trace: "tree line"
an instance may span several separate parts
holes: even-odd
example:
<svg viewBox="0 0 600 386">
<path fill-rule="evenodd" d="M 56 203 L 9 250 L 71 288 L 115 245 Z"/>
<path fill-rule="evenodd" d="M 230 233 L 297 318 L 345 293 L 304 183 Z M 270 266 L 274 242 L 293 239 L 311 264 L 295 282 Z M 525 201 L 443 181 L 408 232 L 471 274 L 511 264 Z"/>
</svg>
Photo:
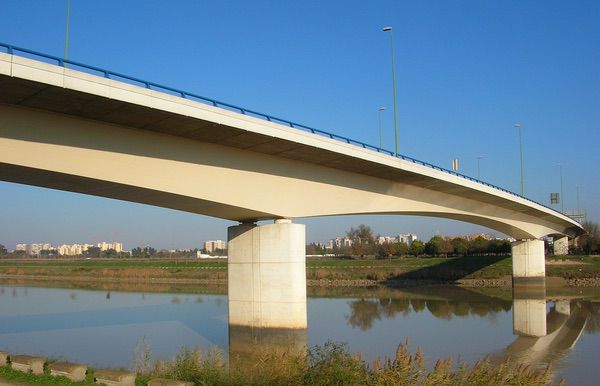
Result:
<svg viewBox="0 0 600 386">
<path fill-rule="evenodd" d="M 446 256 L 487 255 L 507 255 L 511 253 L 510 241 L 496 239 L 488 240 L 480 236 L 473 239 L 469 239 L 462 237 L 444 237 L 436 235 L 426 242 L 418 240 L 413 241 L 410 246 L 404 242 L 399 242 L 378 244 L 377 239 L 370 226 L 361 224 L 357 227 L 346 231 L 346 237 L 352 241 L 352 245 L 339 247 L 334 246 L 333 250 L 325 249 L 321 244 L 311 243 L 306 246 L 306 255 L 321 255 L 330 254 L 352 256 L 374 256 L 382 258 L 395 256 L 399 257 L 410 256 Z M 111 249 L 102 252 L 99 247 L 91 247 L 81 256 L 60 256 L 64 257 L 122 258 L 128 257 L 143 258 L 187 258 L 196 257 L 196 252 L 207 253 L 202 249 L 196 249 L 184 251 L 176 251 L 158 250 L 149 246 L 132 248 L 131 253 L 117 252 Z M 596 222 L 586 221 L 582 225 L 587 233 L 577 238 L 576 246 L 569 247 L 569 253 L 583 255 L 600 254 L 600 227 Z M 0 257 L 11 258 L 27 257 L 25 251 L 14 251 L 9 253 L 6 247 L 0 243 Z M 41 257 L 59 257 L 56 251 L 42 251 Z M 226 256 L 228 250 L 217 250 L 212 252 L 213 255 Z"/>
<path fill-rule="evenodd" d="M 454 257 L 472 255 L 508 255 L 512 252 L 510 240 L 496 239 L 489 240 L 481 236 L 471 239 L 463 237 L 443 237 L 438 235 L 434 236 L 428 241 L 415 240 L 409 245 L 404 242 L 396 242 L 379 244 L 370 226 L 362 224 L 357 227 L 346 231 L 346 237 L 352 241 L 352 245 L 338 247 L 334 245 L 333 249 L 326 249 L 321 245 L 313 243 L 307 245 L 306 251 L 307 255 L 323 255 L 328 254 L 352 256 L 375 256 L 380 258 L 393 257 L 420 256 L 431 257 L 435 256 L 448 257 Z M 577 238 L 576 246 L 572 246 L 569 252 L 573 254 L 600 254 L 600 229 L 597 223 L 587 221 L 582 224 L 587 233 Z"/>
</svg>

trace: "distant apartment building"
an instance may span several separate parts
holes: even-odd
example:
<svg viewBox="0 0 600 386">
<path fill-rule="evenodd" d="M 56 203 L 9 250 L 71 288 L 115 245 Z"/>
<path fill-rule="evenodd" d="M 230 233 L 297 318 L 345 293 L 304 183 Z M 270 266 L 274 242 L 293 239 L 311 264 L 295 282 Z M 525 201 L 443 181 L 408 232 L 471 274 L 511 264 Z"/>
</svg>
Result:
<svg viewBox="0 0 600 386">
<path fill-rule="evenodd" d="M 204 249 L 207 253 L 211 253 L 217 250 L 224 250 L 227 248 L 227 244 L 225 241 L 219 240 L 213 240 L 209 241 L 204 242 Z"/>
<path fill-rule="evenodd" d="M 464 237 L 468 240 L 473 240 L 479 237 L 481 237 L 486 240 L 492 240 L 493 238 L 490 234 L 482 233 L 474 233 Z"/>
<path fill-rule="evenodd" d="M 119 253 L 123 251 L 122 243 L 117 242 L 109 243 L 105 242 L 97 243 L 97 247 L 102 251 L 106 251 L 110 249 L 111 249 Z"/>
<path fill-rule="evenodd" d="M 377 241 L 377 244 L 388 244 L 397 242 L 397 238 L 396 237 L 388 236 L 379 236 L 376 241 Z"/>
<path fill-rule="evenodd" d="M 89 248 L 95 246 L 91 244 L 71 244 L 69 245 L 60 245 L 57 249 L 59 255 L 71 256 L 75 256 L 84 254 Z"/>
<path fill-rule="evenodd" d="M 408 233 L 406 234 L 400 234 L 397 236 L 379 236 L 376 240 L 378 244 L 382 244 L 397 243 L 401 242 L 406 243 L 409 247 L 416 240 L 418 239 L 417 235 L 412 233 Z"/>
<path fill-rule="evenodd" d="M 27 244 L 19 243 L 21 244 L 16 244 L 15 251 L 25 251 L 26 254 L 32 256 L 36 255 L 40 255 L 42 251 L 50 251 L 55 249 L 51 244 L 47 243 L 37 243 Z"/>
<path fill-rule="evenodd" d="M 352 241 L 350 238 L 346 237 L 337 237 L 334 239 L 328 240 L 325 244 L 325 249 L 329 249 L 330 250 L 335 249 L 339 249 L 352 246 Z"/>
<path fill-rule="evenodd" d="M 407 233 L 409 234 L 401 234 L 397 236 L 398 243 L 399 242 L 403 242 L 407 244 L 410 247 L 412 243 L 418 239 L 417 235 L 412 233 Z"/>
</svg>

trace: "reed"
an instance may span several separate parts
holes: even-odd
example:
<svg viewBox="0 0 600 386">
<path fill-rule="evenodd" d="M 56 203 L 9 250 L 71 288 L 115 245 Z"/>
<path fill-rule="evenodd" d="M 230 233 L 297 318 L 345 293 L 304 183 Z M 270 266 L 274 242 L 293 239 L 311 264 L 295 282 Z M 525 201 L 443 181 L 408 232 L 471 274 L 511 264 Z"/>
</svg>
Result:
<svg viewBox="0 0 600 386">
<path fill-rule="evenodd" d="M 378 359 L 370 363 L 364 360 L 360 353 L 351 354 L 343 344 L 328 342 L 321 346 L 316 346 L 300 354 L 287 352 L 283 353 L 263 354 L 249 366 L 228 366 L 220 350 L 210 349 L 205 353 L 198 349 L 183 348 L 172 360 L 156 361 L 151 371 L 139 375 L 141 379 L 160 377 L 191 381 L 198 385 L 258 385 L 262 386 L 275 385 L 351 385 L 396 386 L 411 385 L 431 386 L 446 385 L 450 386 L 467 385 L 524 386 L 551 385 L 553 381 L 552 367 L 537 368 L 517 364 L 509 360 L 499 363 L 494 363 L 488 358 L 482 359 L 471 365 L 460 361 L 456 362 L 450 359 L 438 360 L 432 368 L 427 368 L 426 359 L 420 349 L 410 352 L 406 343 L 399 345 L 394 357 Z"/>
</svg>

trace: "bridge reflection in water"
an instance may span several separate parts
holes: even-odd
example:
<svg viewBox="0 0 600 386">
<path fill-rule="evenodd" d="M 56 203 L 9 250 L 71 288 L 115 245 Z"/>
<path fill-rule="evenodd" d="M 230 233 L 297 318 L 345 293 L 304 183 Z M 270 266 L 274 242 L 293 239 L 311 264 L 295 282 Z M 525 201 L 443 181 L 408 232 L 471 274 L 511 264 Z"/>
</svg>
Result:
<svg viewBox="0 0 600 386">
<path fill-rule="evenodd" d="M 428 312 L 437 318 L 444 319 L 473 316 L 482 317 L 512 310 L 513 316 L 513 333 L 517 337 L 503 351 L 491 353 L 492 360 L 499 362 L 509 358 L 514 364 L 547 365 L 567 355 L 586 329 L 590 333 L 600 332 L 600 303 L 575 296 L 547 297 L 545 284 L 537 282 L 532 285 L 522 284 L 514 286 L 512 295 L 496 297 L 487 295 L 485 291 L 470 290 L 459 287 L 429 287 L 407 288 L 393 291 L 393 297 L 387 296 L 374 299 L 366 289 L 364 298 L 358 299 L 356 291 L 348 295 L 357 299 L 349 302 L 349 312 L 346 316 L 346 324 L 363 331 L 370 330 L 378 320 L 396 318 L 401 315 L 405 317 L 411 313 Z M 257 327 L 229 325 L 229 356 L 232 364 L 250 366 L 264 354 L 302 353 L 307 346 L 307 329 L 263 328 L 259 326 L 269 324 L 268 320 L 256 320 Z M 388 288 L 381 293 L 390 293 Z M 268 313 L 261 316 L 268 318 Z"/>
<path fill-rule="evenodd" d="M 59 289 L 19 287 L 28 284 L 16 282 L 6 287 L 0 285 L 0 348 L 15 352 L 63 357 L 97 366 L 117 367 L 128 363 L 132 347 L 141 336 L 147 336 L 153 348 L 159 355 L 170 357 L 181 345 L 216 346 L 228 351 L 232 365 L 251 366 L 265 354 L 302 353 L 307 345 L 322 344 L 328 339 L 349 344 L 351 351 L 363 351 L 367 360 L 394 352 L 395 346 L 409 337 L 414 344 L 423 347 L 428 360 L 460 355 L 470 362 L 490 353 L 492 359 L 499 361 L 510 358 L 517 363 L 539 365 L 555 362 L 560 374 L 568 370 L 568 380 L 577 379 L 575 371 L 592 372 L 582 381 L 589 382 L 596 367 L 587 360 L 598 354 L 597 337 L 585 336 L 600 333 L 600 303 L 593 291 L 560 292 L 540 286 L 516 286 L 513 293 L 508 289 L 467 289 L 459 287 L 371 288 L 309 288 L 310 332 L 306 329 L 264 328 L 273 322 L 265 319 L 276 303 L 266 304 L 264 297 L 259 303 L 229 302 L 229 309 L 235 316 L 241 314 L 234 309 L 238 304 L 245 310 L 254 309 L 253 325 L 240 326 L 227 319 L 225 288 L 170 288 L 154 285 L 130 287 L 104 284 L 92 291 L 56 284 Z M 86 337 L 84 347 L 77 344 L 83 333 Z M 200 297 L 201 293 L 219 294 Z M 473 337 L 480 337 L 478 341 L 468 341 Z M 569 361 L 561 360 L 568 355 Z M 32 313 L 30 307 L 39 311 Z"/>
<path fill-rule="evenodd" d="M 551 363 L 564 356 L 574 347 L 586 328 L 590 332 L 595 332 L 599 330 L 600 304 L 575 298 L 559 298 L 551 299 L 548 303 L 544 287 L 514 287 L 513 326 L 514 333 L 518 336 L 506 349 L 500 356 L 509 357 L 520 364 L 543 365 Z"/>
</svg>

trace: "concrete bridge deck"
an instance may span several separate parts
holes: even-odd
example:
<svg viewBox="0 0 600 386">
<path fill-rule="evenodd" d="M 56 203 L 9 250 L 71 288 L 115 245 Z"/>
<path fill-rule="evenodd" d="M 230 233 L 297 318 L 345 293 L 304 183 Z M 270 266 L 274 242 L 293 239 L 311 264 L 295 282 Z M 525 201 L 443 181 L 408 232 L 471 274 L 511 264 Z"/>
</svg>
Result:
<svg viewBox="0 0 600 386">
<path fill-rule="evenodd" d="M 85 131 L 82 122 L 94 122 L 144 131 L 142 137 L 150 139 L 149 133 L 157 134 L 152 140 L 164 142 L 167 135 L 213 146 L 208 148 L 221 155 L 218 166 L 222 169 L 238 169 L 283 177 L 267 186 L 276 200 L 269 200 L 270 210 L 253 205 L 239 206 L 184 194 L 168 200 L 164 197 L 145 200 L 151 204 L 240 221 L 362 213 L 400 213 L 452 218 L 490 227 L 519 239 L 539 237 L 549 234 L 563 234 L 574 236 L 582 232 L 581 227 L 569 217 L 515 194 L 406 157 L 396 158 L 364 144 L 357 145 L 325 136 L 294 128 L 268 115 L 258 118 L 248 110 L 232 111 L 231 105 L 214 103 L 217 107 L 192 99 L 191 94 L 155 91 L 151 83 L 142 83 L 138 86 L 105 77 L 82 72 L 74 69 L 92 70 L 81 65 L 70 64 L 68 68 L 14 55 L 0 54 L 0 103 L 4 104 L 3 116 L 16 115 L 32 116 L 37 111 L 38 120 L 47 122 L 59 118 L 76 118 L 79 132 Z M 140 186 L 104 179 L 91 182 L 86 176 L 39 168 L 27 168 L 9 160 L 0 160 L 0 179 L 141 202 L 139 196 L 165 196 L 165 189 L 151 189 L 141 194 Z M 122 135 L 118 143 L 102 144 L 98 137 L 96 145 L 73 139 L 74 133 L 56 132 L 46 136 L 26 137 L 4 131 L 3 136 L 21 140 L 59 144 L 74 147 L 106 149 L 121 153 L 140 153 L 132 144 L 138 138 Z M 348 197 L 349 202 L 341 202 L 346 193 L 365 192 L 405 199 L 401 202 L 393 199 L 374 205 L 373 195 Z M 309 204 L 279 185 L 291 186 L 290 177 L 304 190 L 302 196 L 311 198 Z M 143 154 L 183 161 L 198 162 L 166 151 L 161 154 Z M 225 152 L 225 149 L 263 155 L 260 161 L 239 158 L 240 152 Z M 323 188 L 323 184 L 347 188 L 343 192 L 339 189 L 325 190 L 311 197 L 310 192 Z M 519 220 L 508 224 L 500 217 L 518 213 Z M 322 185 L 300 186 L 296 181 L 310 181 Z M 280 202 L 283 194 L 293 199 Z M 57 113 L 61 115 L 45 115 L 40 112 Z M 207 146 L 196 151 L 207 151 Z"/>
</svg>

